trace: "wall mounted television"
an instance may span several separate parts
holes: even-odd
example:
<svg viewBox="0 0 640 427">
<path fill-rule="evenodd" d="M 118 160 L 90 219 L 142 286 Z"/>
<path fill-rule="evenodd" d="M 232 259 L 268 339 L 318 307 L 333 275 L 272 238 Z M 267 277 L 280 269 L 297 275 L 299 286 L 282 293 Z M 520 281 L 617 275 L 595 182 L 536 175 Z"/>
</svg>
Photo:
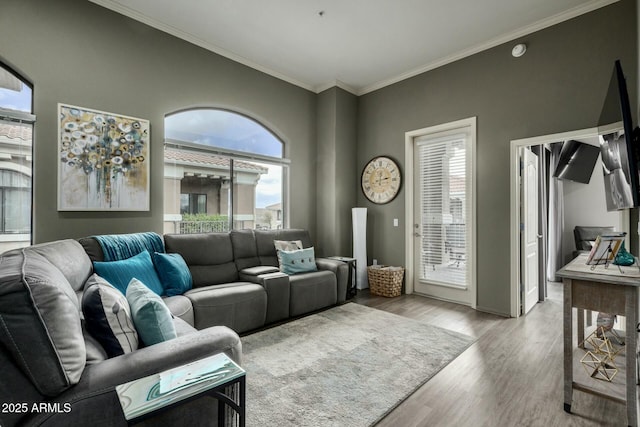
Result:
<svg viewBox="0 0 640 427">
<path fill-rule="evenodd" d="M 607 94 L 602 109 L 598 124 L 600 136 L 600 146 L 602 158 L 607 210 L 612 211 L 640 206 L 640 195 L 638 158 L 640 158 L 638 151 L 638 127 L 634 128 L 625 78 L 620 61 L 616 60 L 614 66 Z"/>
<path fill-rule="evenodd" d="M 586 184 L 589 183 L 596 163 L 601 151 L 599 147 L 573 140 L 568 140 L 563 143 L 559 157 L 557 166 L 554 172 L 553 177 L 564 180 L 568 180 Z"/>
</svg>

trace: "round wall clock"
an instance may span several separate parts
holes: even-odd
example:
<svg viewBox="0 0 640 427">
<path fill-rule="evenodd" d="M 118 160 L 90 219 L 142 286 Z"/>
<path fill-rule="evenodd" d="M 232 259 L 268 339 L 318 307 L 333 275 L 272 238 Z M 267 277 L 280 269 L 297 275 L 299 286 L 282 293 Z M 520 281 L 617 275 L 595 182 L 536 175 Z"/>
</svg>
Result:
<svg viewBox="0 0 640 427">
<path fill-rule="evenodd" d="M 402 178 L 401 172 L 395 161 L 388 157 L 384 156 L 378 156 L 369 161 L 363 170 L 361 178 L 361 187 L 364 194 L 371 202 L 378 204 L 383 204 L 388 203 L 394 199 L 400 190 Z"/>
</svg>

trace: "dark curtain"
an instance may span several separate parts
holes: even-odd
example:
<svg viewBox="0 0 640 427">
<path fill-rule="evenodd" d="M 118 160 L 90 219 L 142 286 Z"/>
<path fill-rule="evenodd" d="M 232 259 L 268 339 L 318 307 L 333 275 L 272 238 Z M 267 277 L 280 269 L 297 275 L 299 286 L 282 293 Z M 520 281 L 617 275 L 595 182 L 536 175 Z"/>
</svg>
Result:
<svg viewBox="0 0 640 427">
<path fill-rule="evenodd" d="M 538 205 L 539 209 L 538 222 L 538 229 L 541 236 L 538 243 L 539 265 L 539 301 L 545 301 L 547 294 L 547 272 L 548 226 L 549 204 L 549 185 L 550 175 L 549 171 L 550 153 L 545 146 L 540 145 L 532 147 L 532 151 L 538 156 L 538 177 L 539 181 L 538 186 Z"/>
<path fill-rule="evenodd" d="M 562 181 L 552 176 L 558 163 L 559 155 L 562 147 L 562 143 L 556 143 L 548 145 L 550 160 L 549 158 L 548 177 L 548 230 L 547 253 L 547 279 L 550 281 L 559 281 L 555 273 L 563 266 L 562 253 L 562 239 L 564 223 L 564 215 L 563 186 Z"/>
</svg>

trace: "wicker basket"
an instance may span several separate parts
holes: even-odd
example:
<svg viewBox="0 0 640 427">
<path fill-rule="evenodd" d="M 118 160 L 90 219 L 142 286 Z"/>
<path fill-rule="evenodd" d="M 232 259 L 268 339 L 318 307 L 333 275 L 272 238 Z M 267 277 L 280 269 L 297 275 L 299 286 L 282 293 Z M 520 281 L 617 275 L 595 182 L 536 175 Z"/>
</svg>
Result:
<svg viewBox="0 0 640 427">
<path fill-rule="evenodd" d="M 378 265 L 379 266 L 371 266 L 367 267 L 368 279 L 371 294 L 387 297 L 392 297 L 399 296 L 401 293 L 404 271 L 404 267 L 394 267 Z"/>
</svg>

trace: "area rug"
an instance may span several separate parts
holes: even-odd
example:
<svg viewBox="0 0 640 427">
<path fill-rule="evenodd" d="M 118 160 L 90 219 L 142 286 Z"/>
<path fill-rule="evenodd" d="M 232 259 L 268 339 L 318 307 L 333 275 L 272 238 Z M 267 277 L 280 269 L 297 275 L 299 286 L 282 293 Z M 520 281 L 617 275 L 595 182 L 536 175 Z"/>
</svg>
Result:
<svg viewBox="0 0 640 427">
<path fill-rule="evenodd" d="M 243 367 L 247 372 L 246 418 L 248 427 L 323 426 L 344 426 L 353 427 L 373 425 L 471 345 L 475 339 L 462 334 L 354 303 L 349 303 L 266 330 L 243 337 Z"/>
</svg>

